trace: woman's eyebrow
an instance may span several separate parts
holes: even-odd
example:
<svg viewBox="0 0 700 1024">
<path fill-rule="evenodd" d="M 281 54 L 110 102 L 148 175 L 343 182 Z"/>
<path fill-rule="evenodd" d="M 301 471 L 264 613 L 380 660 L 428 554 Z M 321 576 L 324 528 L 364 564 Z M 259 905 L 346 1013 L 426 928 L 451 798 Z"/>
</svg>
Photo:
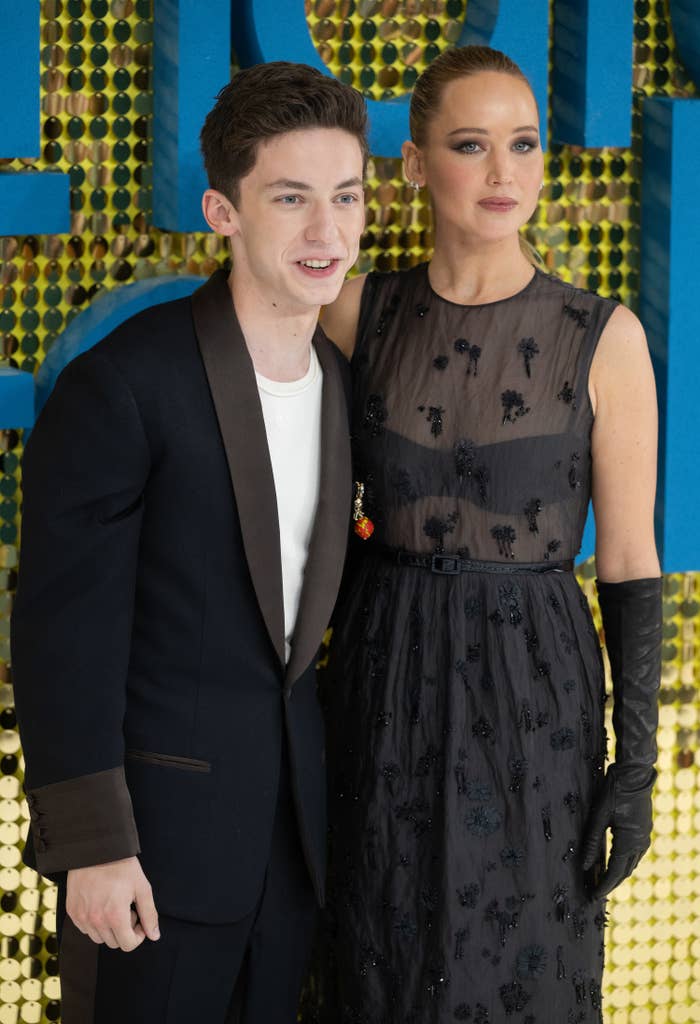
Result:
<svg viewBox="0 0 700 1024">
<path fill-rule="evenodd" d="M 475 134 L 486 135 L 490 134 L 487 129 L 472 127 L 461 127 L 448 132 L 449 136 L 465 132 Z M 537 127 L 533 125 L 526 125 L 514 128 L 512 132 L 514 134 L 524 131 L 537 131 Z"/>
</svg>

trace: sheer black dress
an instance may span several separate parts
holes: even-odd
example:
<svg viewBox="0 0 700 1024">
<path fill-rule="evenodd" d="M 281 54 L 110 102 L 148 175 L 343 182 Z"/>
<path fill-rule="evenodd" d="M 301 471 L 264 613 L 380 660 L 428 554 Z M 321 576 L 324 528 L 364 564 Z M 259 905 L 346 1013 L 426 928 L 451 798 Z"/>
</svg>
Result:
<svg viewBox="0 0 700 1024">
<path fill-rule="evenodd" d="M 569 566 L 580 545 L 590 492 L 592 411 L 586 386 L 595 346 L 615 304 L 537 271 L 522 292 L 498 302 L 470 307 L 444 300 L 431 289 L 426 263 L 407 272 L 369 276 L 364 288 L 354 368 L 354 477 L 365 485 L 364 509 L 377 528 L 369 541 L 355 540 L 355 568 L 339 613 L 323 688 L 329 728 L 331 863 L 325 929 L 301 1019 L 336 1024 L 499 1024 L 581 1024 L 601 1021 L 604 904 L 589 901 L 578 850 L 589 807 L 604 770 L 604 677 L 599 645 L 590 612 Z"/>
</svg>

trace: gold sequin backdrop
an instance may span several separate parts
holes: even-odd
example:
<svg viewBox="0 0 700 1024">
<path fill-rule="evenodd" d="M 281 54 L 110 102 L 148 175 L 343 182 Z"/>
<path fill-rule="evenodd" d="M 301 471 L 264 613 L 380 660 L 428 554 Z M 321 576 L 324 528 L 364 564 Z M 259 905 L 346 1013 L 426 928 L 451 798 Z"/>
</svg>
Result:
<svg viewBox="0 0 700 1024">
<path fill-rule="evenodd" d="M 148 150 L 151 106 L 152 9 L 150 0 L 43 0 L 41 25 L 42 155 L 36 166 L 55 167 L 71 175 L 72 235 L 0 238 L 0 362 L 33 371 L 63 328 L 84 309 L 96 292 L 140 277 L 180 271 L 206 276 L 226 257 L 222 243 L 211 235 L 165 233 L 150 226 L 150 173 Z M 698 788 L 698 632 L 700 628 L 700 573 L 666 576 L 659 768 L 654 845 L 634 876 L 618 890 L 610 904 L 605 999 L 607 1024 L 661 1024 L 700 1021 L 700 792 Z M 639 283 L 640 106 L 645 94 L 695 95 L 676 55 L 667 0 L 636 0 L 634 32 L 634 141 L 631 149 L 584 151 L 555 145 L 548 150 L 546 186 L 528 234 L 550 269 L 578 285 L 619 297 L 635 308 Z M 28 817 L 21 793 L 23 764 L 14 715 L 9 646 L 9 617 L 16 580 L 21 492 L 21 434 L 0 432 L 0 1024 L 60 1020 L 55 934 L 55 891 L 21 864 L 20 851 Z M 465 0 L 305 0 L 311 36 L 327 64 L 341 78 L 376 99 L 410 89 L 422 67 L 457 39 L 465 11 Z M 360 269 L 404 267 L 423 258 L 431 243 L 430 215 L 424 200 L 405 188 L 397 160 L 377 160 L 369 167 L 368 221 L 360 258 Z M 579 575 L 591 600 L 594 566 L 587 564 Z"/>
</svg>

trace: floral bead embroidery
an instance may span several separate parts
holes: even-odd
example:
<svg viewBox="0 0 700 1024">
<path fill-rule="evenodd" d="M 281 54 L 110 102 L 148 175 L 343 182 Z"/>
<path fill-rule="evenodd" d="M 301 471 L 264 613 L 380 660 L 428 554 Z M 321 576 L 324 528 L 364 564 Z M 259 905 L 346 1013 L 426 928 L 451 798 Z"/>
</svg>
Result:
<svg viewBox="0 0 700 1024">
<path fill-rule="evenodd" d="M 577 407 L 576 400 L 576 393 L 570 385 L 568 380 L 566 380 L 562 388 L 557 395 L 557 399 L 572 407 L 572 411 L 576 411 Z"/>
<path fill-rule="evenodd" d="M 516 539 L 516 533 L 512 526 L 504 524 L 492 527 L 490 532 L 492 537 L 497 541 L 499 554 L 504 557 L 511 559 L 515 557 L 512 546 Z"/>
<path fill-rule="evenodd" d="M 429 406 L 426 419 L 431 425 L 431 434 L 435 437 L 439 436 L 443 430 L 443 414 L 446 410 L 440 406 Z M 424 405 L 420 405 L 417 410 L 424 413 L 426 409 Z"/>
<path fill-rule="evenodd" d="M 525 507 L 524 512 L 528 520 L 529 531 L 535 533 L 539 532 L 537 521 L 537 517 L 543 510 L 543 506 L 542 501 L 538 498 L 532 498 Z"/>
<path fill-rule="evenodd" d="M 571 456 L 570 465 L 568 476 L 569 484 L 572 489 L 577 489 L 582 486 L 582 482 L 578 474 L 578 465 L 580 461 L 580 456 L 579 452 L 573 452 Z"/>
<path fill-rule="evenodd" d="M 561 541 L 557 539 L 554 539 L 548 542 L 546 551 L 544 555 L 544 560 L 549 561 L 552 554 L 556 553 L 561 547 Z M 555 602 L 557 599 L 552 596 Z M 554 608 L 556 612 L 559 608 Z"/>
<path fill-rule="evenodd" d="M 529 979 L 542 976 L 545 972 L 548 960 L 548 956 L 544 947 L 538 944 L 534 944 L 523 948 L 519 952 L 516 959 L 516 971 L 519 977 L 525 979 Z"/>
<path fill-rule="evenodd" d="M 469 360 L 466 373 L 469 377 L 472 373 L 475 378 L 478 374 L 478 361 L 482 352 L 481 347 L 473 344 L 470 348 L 469 353 Z"/>
<path fill-rule="evenodd" d="M 460 514 L 456 511 L 450 514 L 445 521 L 436 516 L 431 516 L 424 522 L 423 529 L 424 534 L 430 538 L 436 541 L 436 545 L 435 554 L 442 554 L 444 550 L 443 542 L 446 534 L 454 531 L 457 522 Z"/>
<path fill-rule="evenodd" d="M 506 1015 L 521 1011 L 529 1001 L 531 997 L 519 982 L 511 982 L 500 987 L 499 991 Z"/>
<path fill-rule="evenodd" d="M 501 399 L 504 410 L 502 422 L 503 426 L 507 422 L 514 423 L 521 417 L 530 412 L 530 407 L 525 405 L 525 400 L 521 393 L 511 389 L 502 392 Z"/>
<path fill-rule="evenodd" d="M 478 805 L 469 811 L 465 819 L 465 824 L 468 831 L 477 838 L 485 838 L 496 832 L 500 827 L 502 819 L 499 811 L 495 806 L 485 805 Z"/>
<path fill-rule="evenodd" d="M 525 370 L 528 378 L 531 378 L 531 363 L 534 358 L 540 351 L 533 337 L 522 338 L 518 345 L 518 352 L 522 355 L 524 362 Z"/>
<path fill-rule="evenodd" d="M 482 352 L 481 347 L 475 344 L 470 344 L 465 338 L 457 338 L 454 343 L 454 349 L 459 354 L 467 354 L 468 358 L 468 363 L 466 373 L 469 377 L 472 375 L 476 377 L 478 374 L 478 362 Z"/>
<path fill-rule="evenodd" d="M 564 313 L 572 319 L 577 325 L 579 327 L 583 329 L 587 327 L 590 314 L 588 310 L 575 307 L 569 304 L 565 304 L 563 308 Z"/>
<path fill-rule="evenodd" d="M 481 888 L 478 883 L 473 882 L 457 890 L 457 894 L 459 902 L 462 907 L 473 909 L 476 907 L 479 898 L 481 894 Z"/>
</svg>

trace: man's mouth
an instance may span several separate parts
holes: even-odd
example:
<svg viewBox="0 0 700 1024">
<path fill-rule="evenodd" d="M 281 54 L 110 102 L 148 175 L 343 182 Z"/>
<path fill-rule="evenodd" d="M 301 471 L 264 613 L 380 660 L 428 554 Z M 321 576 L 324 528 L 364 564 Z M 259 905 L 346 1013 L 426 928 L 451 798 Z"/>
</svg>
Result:
<svg viewBox="0 0 700 1024">
<path fill-rule="evenodd" d="M 327 260 L 315 259 L 299 260 L 302 265 L 312 269 L 326 269 L 333 263 L 337 261 L 328 259 Z"/>
</svg>

